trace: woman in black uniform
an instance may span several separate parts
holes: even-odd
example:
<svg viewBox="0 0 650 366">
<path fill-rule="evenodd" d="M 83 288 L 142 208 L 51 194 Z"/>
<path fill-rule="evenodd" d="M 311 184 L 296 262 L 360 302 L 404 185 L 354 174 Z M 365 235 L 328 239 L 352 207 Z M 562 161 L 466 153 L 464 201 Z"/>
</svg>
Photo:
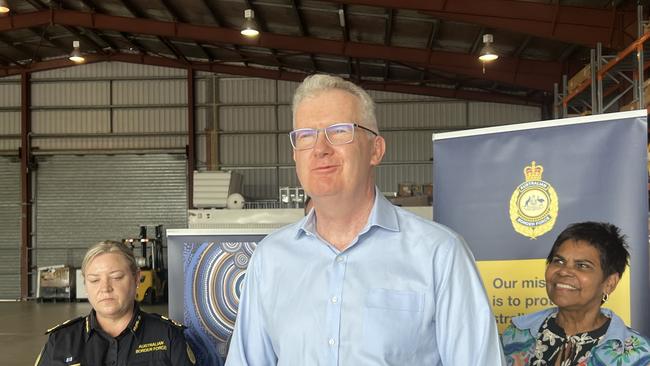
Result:
<svg viewBox="0 0 650 366">
<path fill-rule="evenodd" d="M 84 365 L 102 366 L 191 365 L 195 363 L 194 354 L 184 338 L 184 326 L 159 315 L 146 313 L 140 309 L 135 299 L 140 273 L 131 249 L 121 243 L 113 241 L 105 241 L 96 244 L 89 249 L 84 258 L 82 265 L 82 272 L 89 301 L 93 308 L 89 315 L 68 321 L 49 330 L 49 339 L 35 362 L 35 366 Z"/>
</svg>

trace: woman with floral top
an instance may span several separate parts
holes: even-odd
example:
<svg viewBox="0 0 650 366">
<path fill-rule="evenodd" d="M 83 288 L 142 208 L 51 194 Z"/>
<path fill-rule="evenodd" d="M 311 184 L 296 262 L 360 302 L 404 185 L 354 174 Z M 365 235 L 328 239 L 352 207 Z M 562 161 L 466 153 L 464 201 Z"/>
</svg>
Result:
<svg viewBox="0 0 650 366">
<path fill-rule="evenodd" d="M 618 227 L 607 223 L 585 222 L 571 225 L 558 236 L 548 256 L 545 275 L 547 295 L 557 307 L 514 318 L 501 337 L 508 366 L 629 366 L 650 366 L 650 339 L 627 327 L 619 317 L 610 310 L 601 308 L 615 288 L 624 271 L 629 259 L 626 242 Z"/>
</svg>

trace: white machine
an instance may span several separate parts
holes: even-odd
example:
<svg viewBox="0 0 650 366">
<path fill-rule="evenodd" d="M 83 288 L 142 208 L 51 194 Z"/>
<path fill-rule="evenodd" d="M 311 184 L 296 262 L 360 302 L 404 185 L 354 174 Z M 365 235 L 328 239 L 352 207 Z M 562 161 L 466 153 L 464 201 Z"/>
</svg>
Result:
<svg viewBox="0 0 650 366">
<path fill-rule="evenodd" d="M 303 208 L 283 208 L 279 209 L 244 209 L 240 210 L 222 209 L 198 209 L 188 210 L 188 229 L 199 229 L 228 228 L 237 229 L 260 228 L 258 229 L 271 228 L 278 228 L 295 222 L 299 220 L 304 216 L 304 212 Z M 416 214 L 417 215 L 432 221 L 433 211 L 431 206 L 424 206 L 420 207 L 403 207 L 403 208 Z"/>
<path fill-rule="evenodd" d="M 74 268 L 64 265 L 52 265 L 54 266 L 38 267 L 37 288 L 37 298 L 40 300 L 65 300 L 69 301 L 74 298 L 75 286 Z"/>
</svg>

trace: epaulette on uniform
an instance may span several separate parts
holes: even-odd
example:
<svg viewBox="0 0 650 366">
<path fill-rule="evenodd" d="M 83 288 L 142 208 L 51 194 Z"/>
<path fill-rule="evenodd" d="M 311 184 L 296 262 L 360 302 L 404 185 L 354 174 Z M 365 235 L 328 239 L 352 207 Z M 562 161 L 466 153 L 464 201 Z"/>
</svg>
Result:
<svg viewBox="0 0 650 366">
<path fill-rule="evenodd" d="M 187 327 L 181 323 L 162 315 L 155 313 L 149 313 L 149 314 L 154 316 L 174 325 L 174 326 L 185 329 Z"/>
<path fill-rule="evenodd" d="M 69 326 L 78 323 L 79 321 L 83 321 L 86 317 L 87 316 L 83 316 L 76 318 L 67 320 L 53 327 L 48 329 L 45 333 L 45 334 L 49 334 L 55 331 Z"/>
</svg>

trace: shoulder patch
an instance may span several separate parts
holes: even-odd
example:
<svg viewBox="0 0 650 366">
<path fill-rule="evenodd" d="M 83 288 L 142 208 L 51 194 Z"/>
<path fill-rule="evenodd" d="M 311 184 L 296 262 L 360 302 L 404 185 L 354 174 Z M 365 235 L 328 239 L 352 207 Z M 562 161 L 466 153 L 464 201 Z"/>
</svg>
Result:
<svg viewBox="0 0 650 366">
<path fill-rule="evenodd" d="M 83 316 L 76 318 L 67 320 L 55 326 L 48 329 L 45 333 L 45 334 L 49 334 L 60 329 L 64 328 L 77 323 L 84 320 L 87 316 Z"/>
<path fill-rule="evenodd" d="M 183 324 L 167 317 L 156 313 L 148 313 L 151 315 L 164 321 L 168 323 L 170 323 L 177 327 L 182 328 L 186 328 Z"/>
</svg>

